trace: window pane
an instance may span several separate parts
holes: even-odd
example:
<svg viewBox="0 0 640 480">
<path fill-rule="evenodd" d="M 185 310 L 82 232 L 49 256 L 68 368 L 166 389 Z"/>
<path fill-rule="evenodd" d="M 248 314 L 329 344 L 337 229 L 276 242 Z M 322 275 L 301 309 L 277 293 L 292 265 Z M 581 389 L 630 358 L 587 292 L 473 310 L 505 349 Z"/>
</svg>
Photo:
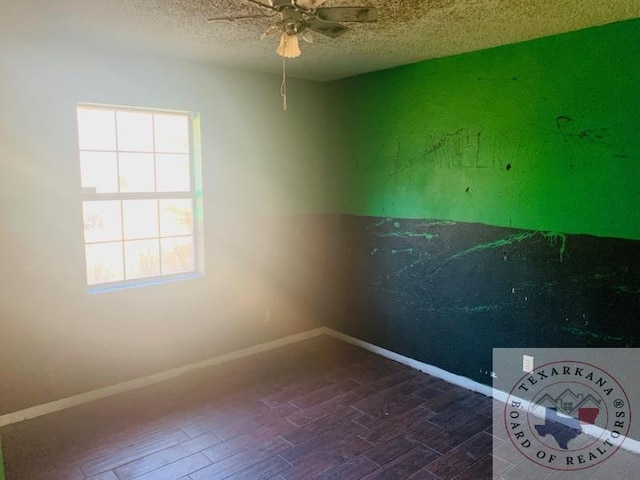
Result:
<svg viewBox="0 0 640 480">
<path fill-rule="evenodd" d="M 154 119 L 155 135 L 155 148 L 157 152 L 178 153 L 189 153 L 189 120 L 186 115 L 156 114 Z"/>
<path fill-rule="evenodd" d="M 81 170 L 81 179 L 83 188 L 95 188 L 96 193 L 112 193 L 118 191 L 117 157 L 115 152 L 80 152 Z"/>
<path fill-rule="evenodd" d="M 87 284 L 90 285 L 124 280 L 122 242 L 111 242 L 113 243 L 90 244 L 85 246 L 87 275 Z"/>
<path fill-rule="evenodd" d="M 129 200 L 123 201 L 124 229 L 124 239 L 130 239 L 150 238 L 158 236 L 158 207 L 157 200 Z"/>
<path fill-rule="evenodd" d="M 170 274 L 183 273 L 194 271 L 194 249 L 192 237 L 176 237 L 161 239 L 161 243 L 162 273 L 166 275 Z"/>
<path fill-rule="evenodd" d="M 97 109 L 78 107 L 77 112 L 78 125 L 79 147 L 82 150 L 116 150 L 115 110 L 111 110 Z"/>
<path fill-rule="evenodd" d="M 191 199 L 172 199 L 170 200 L 160 200 L 160 228 L 161 236 L 169 236 L 190 235 L 192 232 L 192 203 Z"/>
<path fill-rule="evenodd" d="M 123 111 L 118 110 L 117 116 L 118 151 L 153 152 L 153 131 L 152 114 L 143 112 Z"/>
<path fill-rule="evenodd" d="M 152 277 L 160 275 L 159 258 L 159 248 L 158 239 L 152 240 L 140 240 L 124 242 L 125 254 L 126 278 L 131 279 Z"/>
<path fill-rule="evenodd" d="M 156 154 L 157 166 L 157 190 L 163 192 L 170 192 L 181 191 L 185 192 L 190 191 L 190 167 L 188 155 L 165 155 Z"/>
<path fill-rule="evenodd" d="M 114 201 L 87 201 L 83 202 L 84 234 L 86 243 L 97 242 L 104 242 L 122 239 L 121 218 L 120 201 Z"/>
<path fill-rule="evenodd" d="M 155 191 L 155 182 L 154 163 L 153 154 L 143 154 L 119 153 L 120 192 L 151 192 Z"/>
</svg>

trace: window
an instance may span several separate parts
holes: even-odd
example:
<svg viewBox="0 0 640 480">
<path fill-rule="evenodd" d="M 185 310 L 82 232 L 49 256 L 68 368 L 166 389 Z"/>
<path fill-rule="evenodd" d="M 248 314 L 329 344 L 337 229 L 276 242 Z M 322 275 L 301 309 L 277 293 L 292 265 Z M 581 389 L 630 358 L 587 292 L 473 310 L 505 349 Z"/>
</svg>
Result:
<svg viewBox="0 0 640 480">
<path fill-rule="evenodd" d="M 113 288 L 155 283 L 166 280 L 187 278 L 203 272 L 201 182 L 200 177 L 198 116 L 192 113 L 93 105 L 78 105 L 77 111 L 87 285 L 90 292 Z"/>
</svg>

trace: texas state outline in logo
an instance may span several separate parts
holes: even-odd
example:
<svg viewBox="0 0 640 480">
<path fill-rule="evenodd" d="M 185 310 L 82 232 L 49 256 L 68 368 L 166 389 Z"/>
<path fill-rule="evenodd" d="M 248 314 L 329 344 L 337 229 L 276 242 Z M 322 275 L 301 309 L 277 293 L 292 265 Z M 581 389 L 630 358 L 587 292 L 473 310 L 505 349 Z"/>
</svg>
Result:
<svg viewBox="0 0 640 480">
<path fill-rule="evenodd" d="M 519 379 L 510 392 L 504 410 L 504 421 L 507 434 L 515 447 L 532 462 L 549 469 L 570 471 L 586 469 L 599 464 L 612 456 L 620 447 L 626 438 L 630 428 L 631 420 L 630 402 L 623 388 L 615 378 L 599 367 L 579 361 L 559 361 L 542 365 Z"/>
</svg>

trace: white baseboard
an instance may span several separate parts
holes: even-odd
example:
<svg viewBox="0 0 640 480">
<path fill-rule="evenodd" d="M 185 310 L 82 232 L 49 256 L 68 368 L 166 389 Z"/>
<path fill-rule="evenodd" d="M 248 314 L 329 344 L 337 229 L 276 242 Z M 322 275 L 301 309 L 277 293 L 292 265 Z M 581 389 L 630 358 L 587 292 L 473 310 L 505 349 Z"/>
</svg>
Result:
<svg viewBox="0 0 640 480">
<path fill-rule="evenodd" d="M 220 364 L 305 340 L 325 334 L 398 362 L 447 382 L 492 398 L 503 403 L 507 402 L 508 394 L 463 376 L 457 375 L 432 365 L 418 361 L 326 327 L 321 327 L 260 344 L 173 369 L 65 398 L 0 416 L 0 427 L 17 423 L 86 403 L 168 380 L 193 370 Z M 627 437 L 622 445 L 624 449 L 640 455 L 640 442 Z"/>
<path fill-rule="evenodd" d="M 154 384 L 168 380 L 190 371 L 227 362 L 315 337 L 326 333 L 326 328 L 322 327 L 303 332 L 260 344 L 173 369 L 94 390 L 32 407 L 6 414 L 0 416 L 0 427 L 6 426 L 45 415 L 63 410 L 68 408 Z"/>
<path fill-rule="evenodd" d="M 382 356 L 398 362 L 420 371 L 441 379 L 447 382 L 482 394 L 486 396 L 493 397 L 493 388 L 462 376 L 454 374 L 435 366 L 421 362 L 385 349 L 334 330 L 327 328 L 325 333 L 336 338 L 346 342 L 360 347 Z"/>
<path fill-rule="evenodd" d="M 463 388 L 480 393 L 502 403 L 506 403 L 509 397 L 508 393 L 480 383 L 466 377 L 460 376 L 426 363 L 421 362 L 385 349 L 372 344 L 325 327 L 324 333 L 346 342 L 408 366 Z M 624 449 L 636 454 L 640 454 L 640 442 L 627 436 L 621 446 Z M 610 437 L 610 432 L 594 426 L 587 426 L 584 431 L 586 434 L 596 438 L 603 436 Z M 524 409 L 528 411 L 529 402 L 520 399 Z"/>
</svg>

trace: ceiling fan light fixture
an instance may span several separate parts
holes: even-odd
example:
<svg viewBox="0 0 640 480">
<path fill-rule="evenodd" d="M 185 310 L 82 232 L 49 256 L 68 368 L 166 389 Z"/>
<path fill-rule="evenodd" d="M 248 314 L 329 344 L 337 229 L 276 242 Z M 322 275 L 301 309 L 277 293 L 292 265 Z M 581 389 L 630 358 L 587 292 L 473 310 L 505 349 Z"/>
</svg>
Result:
<svg viewBox="0 0 640 480">
<path fill-rule="evenodd" d="M 282 57 L 282 74 L 281 95 L 283 99 L 283 110 L 287 111 L 286 68 L 286 58 L 298 58 L 301 54 L 300 45 L 300 39 L 308 43 L 313 43 L 312 31 L 330 38 L 337 38 L 346 32 L 348 27 L 339 22 L 375 22 L 378 18 L 377 9 L 373 7 L 320 7 L 328 0 L 265 0 L 246 0 L 258 6 L 270 10 L 271 14 L 263 14 L 236 16 L 225 16 L 210 18 L 209 22 L 225 21 L 232 22 L 243 19 L 279 16 L 279 20 L 264 32 L 261 39 L 269 35 L 280 35 L 280 40 L 275 52 Z"/>
<path fill-rule="evenodd" d="M 297 34 L 293 34 L 283 33 L 281 36 L 279 45 L 276 51 L 279 55 L 285 58 L 295 58 L 301 55 L 301 51 L 299 47 L 299 40 Z"/>
</svg>

